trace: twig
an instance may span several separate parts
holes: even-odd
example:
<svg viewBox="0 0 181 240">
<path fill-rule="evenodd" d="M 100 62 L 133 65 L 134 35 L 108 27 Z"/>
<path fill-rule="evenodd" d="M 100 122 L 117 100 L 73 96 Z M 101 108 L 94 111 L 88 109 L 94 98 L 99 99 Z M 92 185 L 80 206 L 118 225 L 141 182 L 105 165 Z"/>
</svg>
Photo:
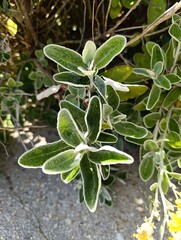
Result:
<svg viewBox="0 0 181 240">
<path fill-rule="evenodd" d="M 13 127 L 15 128 L 7 127 L 0 127 L 0 130 L 14 130 L 12 131 L 17 130 L 24 130 L 26 128 L 32 129 L 33 128 L 45 128 L 48 126 L 46 125 L 36 126 L 28 125 L 27 126 L 21 127 Z"/>
<path fill-rule="evenodd" d="M 141 38 L 156 27 L 157 26 L 163 22 L 171 18 L 181 7 L 181 1 L 176 3 L 166 11 L 152 23 L 146 27 L 142 33 L 138 35 L 133 39 L 132 39 L 128 42 L 126 46 L 129 46 L 135 42 L 139 39 Z"/>
</svg>

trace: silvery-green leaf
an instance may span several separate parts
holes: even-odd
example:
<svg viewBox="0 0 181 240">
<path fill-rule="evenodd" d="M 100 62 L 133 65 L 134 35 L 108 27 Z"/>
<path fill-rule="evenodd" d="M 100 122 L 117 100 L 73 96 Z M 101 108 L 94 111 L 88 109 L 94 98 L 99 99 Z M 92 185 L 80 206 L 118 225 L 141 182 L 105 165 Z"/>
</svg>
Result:
<svg viewBox="0 0 181 240">
<path fill-rule="evenodd" d="M 134 68 L 133 71 L 133 73 L 144 76 L 149 78 L 154 79 L 156 78 L 156 76 L 155 72 L 149 69 L 143 68 Z"/>
<path fill-rule="evenodd" d="M 106 77 L 103 77 L 105 81 L 105 84 L 108 85 L 112 86 L 113 89 L 118 91 L 129 92 L 129 88 L 125 85 L 118 82 L 114 81 L 113 80 Z"/>
<path fill-rule="evenodd" d="M 100 172 L 103 179 L 104 180 L 108 179 L 108 178 L 110 175 L 110 165 L 99 165 L 100 169 Z"/>
<path fill-rule="evenodd" d="M 78 165 L 81 159 L 81 157 L 76 157 L 77 153 L 75 153 L 74 149 L 69 149 L 51 158 L 45 162 L 42 169 L 44 173 L 49 174 L 58 174 L 72 170 L 72 169 Z M 81 155 L 79 154 L 78 154 L 79 156 Z"/>
<path fill-rule="evenodd" d="M 170 27 L 169 29 L 169 33 L 173 39 L 177 41 L 177 42 L 181 42 L 181 28 L 179 24 L 177 23 L 173 23 Z"/>
<path fill-rule="evenodd" d="M 156 85 L 154 83 L 150 92 L 146 106 L 146 109 L 149 110 L 153 109 L 159 100 L 160 99 L 161 91 L 161 89 Z"/>
<path fill-rule="evenodd" d="M 165 98 L 163 102 L 163 107 L 167 109 L 175 102 L 178 100 L 179 96 L 181 96 L 181 88 L 179 87 L 174 87 L 176 88 L 172 88 L 168 93 Z"/>
<path fill-rule="evenodd" d="M 147 128 L 152 128 L 156 125 L 157 121 L 159 121 L 161 118 L 161 113 L 157 112 L 154 112 L 150 113 L 144 116 L 143 120 L 144 124 L 146 127 Z"/>
<path fill-rule="evenodd" d="M 106 96 L 107 94 L 107 99 L 106 99 L 108 103 L 114 110 L 117 109 L 120 103 L 120 101 L 119 97 L 117 93 L 112 87 L 112 86 L 107 85 L 107 92 Z"/>
<path fill-rule="evenodd" d="M 154 64 L 156 65 L 153 66 L 153 70 L 157 76 L 158 75 L 161 74 L 163 70 L 163 62 L 160 61 Z"/>
<path fill-rule="evenodd" d="M 53 94 L 58 92 L 60 88 L 60 85 L 56 85 L 52 86 L 43 91 L 36 96 L 37 100 L 43 100 L 41 99 L 46 98 Z"/>
<path fill-rule="evenodd" d="M 94 143 L 97 139 L 100 133 L 102 124 L 102 111 L 100 99 L 96 96 L 94 96 L 90 99 L 89 103 L 85 117 L 85 121 L 87 126 L 88 135 L 87 137 L 91 143 Z"/>
<path fill-rule="evenodd" d="M 117 142 L 118 138 L 114 135 L 106 132 L 101 132 L 97 140 L 98 142 L 107 143 L 113 143 Z"/>
<path fill-rule="evenodd" d="M 126 44 L 126 38 L 123 36 L 119 35 L 115 35 L 109 39 L 96 50 L 94 57 L 94 65 L 96 69 L 101 69 L 107 66 L 112 60 L 112 59 L 120 53 L 121 53 L 124 48 L 125 48 Z"/>
<path fill-rule="evenodd" d="M 61 109 L 58 114 L 57 125 L 58 132 L 61 138 L 69 145 L 73 147 L 75 147 L 79 145 L 80 143 L 84 142 L 83 135 L 80 131 L 77 125 L 70 112 L 66 109 Z"/>
<path fill-rule="evenodd" d="M 67 184 L 68 183 L 72 181 L 78 174 L 80 169 L 79 165 L 78 165 L 71 170 L 67 172 L 61 173 L 61 180 L 65 183 Z"/>
<path fill-rule="evenodd" d="M 151 156 L 147 156 L 149 157 L 145 157 L 141 162 L 139 168 L 139 172 L 140 176 L 143 181 L 148 181 L 153 175 L 155 167 L 154 164 L 153 157 Z"/>
<path fill-rule="evenodd" d="M 171 84 L 175 84 L 181 82 L 181 77 L 175 74 L 171 73 L 164 76 L 169 80 Z"/>
<path fill-rule="evenodd" d="M 84 156 L 80 163 L 80 166 L 83 184 L 83 194 L 85 202 L 88 208 L 91 212 L 94 212 L 96 209 L 98 201 L 99 194 L 101 186 L 101 177 L 99 171 L 98 166 L 90 161 L 89 160 L 86 155 L 85 153 Z"/>
<path fill-rule="evenodd" d="M 32 168 L 41 168 L 46 161 L 54 156 L 59 154 L 60 153 L 65 151 L 66 150 L 70 149 L 70 145 L 69 147 L 64 141 L 60 140 L 59 141 L 51 143 L 49 143 L 45 145 L 36 147 L 26 152 L 22 155 L 21 156 L 18 161 L 19 165 L 23 166 L 21 167 Z"/>
<path fill-rule="evenodd" d="M 159 150 L 159 146 L 158 146 L 157 142 L 156 142 L 153 140 L 149 139 L 145 141 L 143 145 L 144 149 L 147 151 L 154 151 L 155 152 Z"/>
<path fill-rule="evenodd" d="M 113 147 L 109 146 L 104 146 L 99 149 L 95 150 L 91 152 L 88 152 L 88 156 L 89 160 L 96 164 L 106 165 L 122 163 L 123 164 L 129 164 L 133 163 L 134 159 L 128 154 L 122 151 L 120 151 Z"/>
<path fill-rule="evenodd" d="M 164 66 L 165 64 L 165 58 L 164 53 L 161 47 L 157 44 L 152 48 L 151 60 L 151 64 L 150 62 L 151 66 L 150 66 L 152 70 L 157 62 L 162 62 Z"/>
<path fill-rule="evenodd" d="M 159 75 L 157 78 L 157 79 L 154 80 L 154 84 L 161 88 L 165 89 L 166 90 L 170 90 L 171 89 L 171 85 L 170 81 L 166 78 L 167 77 L 163 75 Z"/>
<path fill-rule="evenodd" d="M 95 70 L 88 70 L 84 68 L 80 67 L 77 68 L 86 76 L 93 76 L 95 72 Z"/>
<path fill-rule="evenodd" d="M 82 72 L 77 68 L 80 66 L 84 68 L 86 68 L 86 66 L 82 59 L 82 56 L 73 50 L 70 49 L 65 47 L 54 44 L 50 44 L 46 46 L 45 46 L 43 50 L 45 55 L 50 59 L 60 65 L 65 69 L 70 70 L 68 71 L 74 72 L 79 75 L 83 75 Z"/>
<path fill-rule="evenodd" d="M 103 98 L 104 99 L 105 99 L 106 91 L 106 87 L 105 82 L 100 76 L 96 75 L 93 82 L 94 87 L 96 88 L 98 92 Z"/>
<path fill-rule="evenodd" d="M 87 41 L 82 52 L 82 58 L 84 63 L 86 64 L 90 64 L 92 61 L 94 57 L 96 50 L 96 46 L 94 42 L 89 40 L 90 41 Z"/>
<path fill-rule="evenodd" d="M 83 76 L 76 75 L 75 73 L 67 72 L 60 72 L 62 73 L 57 73 L 53 75 L 53 79 L 57 82 L 70 85 L 72 86 L 81 87 L 89 86 L 90 85 L 90 81 L 87 76 L 81 77 Z"/>
<path fill-rule="evenodd" d="M 69 84 L 68 88 L 69 92 L 75 96 L 81 99 L 84 99 L 86 94 L 86 92 L 85 87 L 78 87 L 70 86 Z"/>
</svg>

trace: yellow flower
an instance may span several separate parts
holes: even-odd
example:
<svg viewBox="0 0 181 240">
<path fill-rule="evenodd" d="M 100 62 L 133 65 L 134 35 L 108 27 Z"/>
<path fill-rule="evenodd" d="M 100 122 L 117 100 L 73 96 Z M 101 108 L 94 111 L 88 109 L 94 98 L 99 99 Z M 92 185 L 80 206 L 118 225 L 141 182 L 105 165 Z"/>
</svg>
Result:
<svg viewBox="0 0 181 240">
<path fill-rule="evenodd" d="M 152 235 L 154 231 L 153 230 L 153 225 L 150 223 L 144 223 L 137 229 L 137 233 L 132 235 L 134 236 L 133 237 L 137 238 L 139 240 L 153 240 L 153 239 Z"/>
<path fill-rule="evenodd" d="M 168 223 L 168 227 L 170 232 L 172 233 L 181 232 L 181 209 L 180 209 L 175 213 L 171 213 L 171 218 L 172 218 Z"/>
<path fill-rule="evenodd" d="M 178 209 L 181 209 L 181 199 L 177 199 L 175 200 L 175 204 L 176 204 Z"/>
</svg>

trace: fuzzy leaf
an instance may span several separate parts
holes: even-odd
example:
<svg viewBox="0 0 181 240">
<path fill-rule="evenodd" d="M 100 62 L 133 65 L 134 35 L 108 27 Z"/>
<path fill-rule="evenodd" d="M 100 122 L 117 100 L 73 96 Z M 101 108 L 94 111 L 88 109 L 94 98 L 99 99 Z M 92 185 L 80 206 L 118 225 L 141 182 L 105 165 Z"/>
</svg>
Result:
<svg viewBox="0 0 181 240">
<path fill-rule="evenodd" d="M 75 105 L 68 101 L 64 100 L 63 99 L 60 103 L 60 107 L 61 109 L 66 108 L 71 114 L 73 118 L 82 130 L 84 132 L 86 132 L 87 129 L 84 118 L 85 118 L 85 112 Z"/>
<path fill-rule="evenodd" d="M 58 132 L 61 138 L 69 145 L 73 147 L 75 147 L 79 145 L 80 143 L 84 142 L 82 135 L 82 134 L 79 129 L 77 125 L 70 112 L 66 109 L 61 109 L 59 113 L 58 114 L 57 126 Z"/>
<path fill-rule="evenodd" d="M 172 88 L 168 93 L 163 102 L 163 107 L 167 109 L 175 102 L 176 102 L 181 94 L 181 88 L 179 87 L 174 87 L 176 88 Z"/>
<path fill-rule="evenodd" d="M 165 173 L 164 171 L 162 178 L 161 186 L 164 194 L 166 194 L 168 192 L 169 186 L 169 182 L 168 177 Z"/>
<path fill-rule="evenodd" d="M 144 126 L 145 124 L 146 128 L 152 128 L 156 125 L 157 121 L 159 121 L 161 117 L 161 114 L 158 112 L 153 112 L 148 114 L 143 118 Z"/>
<path fill-rule="evenodd" d="M 148 132 L 144 127 L 138 126 L 133 123 L 129 122 L 122 122 L 115 124 L 114 127 L 117 133 L 119 133 L 121 135 L 128 136 L 128 137 L 140 139 L 144 137 L 148 134 Z"/>
<path fill-rule="evenodd" d="M 82 58 L 84 63 L 86 64 L 90 64 L 92 61 L 94 57 L 94 55 L 96 51 L 96 46 L 94 42 L 89 40 L 90 41 L 87 41 L 84 47 L 82 54 Z"/>
<path fill-rule="evenodd" d="M 50 59 L 56 63 L 62 66 L 63 68 L 75 73 L 79 75 L 83 75 L 81 71 L 77 69 L 80 67 L 86 68 L 86 66 L 83 61 L 81 55 L 76 52 L 75 51 L 65 47 L 54 44 L 50 44 L 46 46 L 45 46 L 43 50 L 45 55 Z"/>
<path fill-rule="evenodd" d="M 170 141 L 166 142 L 173 148 L 175 149 L 179 148 L 177 149 L 181 148 L 181 138 L 179 134 L 175 132 L 170 131 L 167 135 L 167 139 Z"/>
<path fill-rule="evenodd" d="M 154 64 L 156 65 L 153 66 L 153 70 L 157 76 L 158 75 L 161 74 L 163 70 L 163 62 L 160 61 Z"/>
<path fill-rule="evenodd" d="M 107 97 L 107 101 L 108 103 L 113 109 L 114 110 L 118 108 L 120 101 L 119 97 L 117 93 L 112 87 L 112 86 L 107 85 L 107 95 L 106 93 Z"/>
<path fill-rule="evenodd" d="M 88 136 L 87 136 L 91 143 L 94 143 L 97 139 L 100 133 L 101 129 L 102 117 L 102 113 L 101 104 L 99 99 L 97 96 L 93 96 L 90 100 L 85 117 L 85 121 L 87 126 L 88 134 Z"/>
<path fill-rule="evenodd" d="M 105 81 L 100 77 L 101 76 L 96 75 L 94 81 L 93 80 L 93 85 L 94 85 L 98 92 L 103 98 L 104 99 L 105 99 L 106 89 Z"/>
<path fill-rule="evenodd" d="M 133 73 L 144 76 L 149 78 L 154 79 L 156 78 L 156 75 L 154 71 L 144 68 L 134 68 Z"/>
<path fill-rule="evenodd" d="M 71 170 L 78 165 L 81 159 L 78 155 L 78 158 L 76 155 L 78 154 L 75 151 L 74 149 L 69 149 L 51 158 L 45 162 L 42 169 L 44 173 L 49 174 L 57 174 L 69 171 Z"/>
<path fill-rule="evenodd" d="M 72 170 L 67 172 L 61 173 L 61 179 L 65 184 L 66 182 L 66 184 L 70 182 L 78 175 L 80 167 L 79 168 L 79 164 L 78 166 L 74 167 Z"/>
<path fill-rule="evenodd" d="M 152 49 L 151 60 L 151 69 L 154 69 L 155 64 L 159 63 L 157 62 L 163 62 L 161 63 L 165 64 L 164 58 L 165 59 L 163 50 L 162 49 L 157 43 Z"/>
<path fill-rule="evenodd" d="M 102 75 L 113 80 L 117 82 L 122 82 L 128 78 L 132 73 L 133 68 L 131 66 L 125 65 L 122 65 L 114 67 L 110 69 L 109 69 L 102 73 Z"/>
<path fill-rule="evenodd" d="M 107 180 L 110 175 L 110 165 L 100 165 L 100 172 L 103 179 L 103 180 Z"/>
<path fill-rule="evenodd" d="M 174 178 L 178 180 L 181 180 L 181 174 L 180 173 L 172 172 L 167 173 Z"/>
<path fill-rule="evenodd" d="M 107 143 L 113 143 L 117 142 L 118 138 L 114 135 L 106 132 L 101 132 L 97 140 L 98 142 Z"/>
<path fill-rule="evenodd" d="M 62 140 L 55 142 L 46 144 L 46 145 L 36 147 L 24 153 L 18 160 L 19 165 L 23 166 L 21 167 L 32 168 L 41 168 L 46 161 L 56 155 L 66 150 L 70 149 L 70 146 L 69 146 L 64 142 Z"/>
<path fill-rule="evenodd" d="M 96 69 L 101 69 L 107 66 L 112 60 L 112 59 L 120 53 L 121 53 L 124 48 L 125 48 L 126 44 L 126 38 L 123 36 L 118 35 L 114 36 L 109 39 L 96 50 L 94 58 L 94 65 Z"/>
<path fill-rule="evenodd" d="M 169 30 L 169 34 L 173 37 L 172 38 L 178 42 L 181 42 L 181 28 L 179 24 L 177 23 L 173 23 L 170 28 Z"/>
<path fill-rule="evenodd" d="M 133 163 L 134 159 L 133 160 L 132 156 L 131 156 L 124 152 L 120 151 L 113 147 L 109 146 L 103 146 L 101 148 L 91 152 L 88 152 L 88 156 L 89 160 L 96 164 L 106 165 L 122 163 L 123 164 L 129 164 Z"/>
<path fill-rule="evenodd" d="M 158 86 L 157 87 L 154 83 L 150 92 L 146 106 L 146 109 L 149 110 L 150 110 L 155 107 L 155 106 L 159 100 L 161 94 L 161 90 Z"/>
<path fill-rule="evenodd" d="M 86 155 L 86 153 L 80 163 L 80 166 L 83 184 L 83 194 L 85 202 L 88 208 L 91 212 L 93 212 L 95 211 L 97 206 L 98 200 L 101 184 L 101 179 L 99 171 L 97 165 L 89 161 Z"/>
<path fill-rule="evenodd" d="M 159 150 L 159 146 L 158 146 L 157 142 L 156 142 L 153 140 L 150 139 L 145 141 L 143 146 L 146 152 L 147 151 L 154 151 L 155 152 Z"/>
<path fill-rule="evenodd" d="M 58 73 L 53 75 L 53 79 L 57 82 L 70 85 L 73 86 L 80 87 L 84 87 L 89 85 L 90 83 L 89 79 L 87 77 L 83 77 L 70 72 L 60 72 L 62 73 Z"/>
<path fill-rule="evenodd" d="M 137 97 L 141 95 L 147 91 L 148 87 L 144 85 L 125 85 L 128 87 L 129 91 L 130 92 L 123 92 L 117 91 L 117 93 L 119 96 L 121 102 L 126 101 L 129 99 L 132 99 Z"/>
<path fill-rule="evenodd" d="M 149 3 L 149 4 L 147 12 L 148 24 L 150 24 L 155 21 L 159 16 L 160 18 L 160 15 L 166 11 L 167 1 L 165 0 L 150 0 Z"/>
<path fill-rule="evenodd" d="M 154 172 L 154 164 L 153 157 L 151 156 L 148 157 L 143 159 L 140 164 L 139 168 L 139 172 L 140 176 L 143 181 L 148 181 L 152 176 Z"/>
<path fill-rule="evenodd" d="M 163 75 L 159 75 L 157 78 L 157 79 L 154 80 L 154 84 L 161 88 L 165 89 L 166 90 L 170 90 L 171 88 L 171 84 L 169 80 Z"/>
<path fill-rule="evenodd" d="M 178 76 L 178 75 L 171 73 L 164 76 L 169 80 L 171 84 L 175 84 L 180 82 L 181 81 L 181 77 Z"/>
</svg>

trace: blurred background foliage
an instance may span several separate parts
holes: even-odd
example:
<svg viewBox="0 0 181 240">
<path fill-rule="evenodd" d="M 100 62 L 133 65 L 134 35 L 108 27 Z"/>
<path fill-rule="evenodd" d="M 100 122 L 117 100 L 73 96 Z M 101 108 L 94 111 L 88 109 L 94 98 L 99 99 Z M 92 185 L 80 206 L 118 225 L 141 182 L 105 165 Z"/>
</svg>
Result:
<svg viewBox="0 0 181 240">
<path fill-rule="evenodd" d="M 155 21 L 163 12 L 174 4 L 176 0 L 2 0 L 0 4 L 0 106 L 0 126 L 1 140 L 5 142 L 8 129 L 21 129 L 27 121 L 33 123 L 33 126 L 47 124 L 55 126 L 58 107 L 58 102 L 62 97 L 67 86 L 62 86 L 58 93 L 51 96 L 40 101 L 37 101 L 36 97 L 38 93 L 55 84 L 51 76 L 57 71 L 56 66 L 50 62 L 44 57 L 42 49 L 47 43 L 54 43 L 69 47 L 77 51 L 81 52 L 86 41 L 90 39 L 94 41 L 99 46 L 109 37 L 116 34 L 121 34 L 127 37 L 128 41 L 135 38 L 138 34 L 144 31 L 145 27 Z M 141 52 L 143 45 L 148 41 L 154 41 L 163 45 L 168 41 L 168 30 L 171 20 L 167 20 L 151 32 L 143 37 L 134 42 L 117 58 L 112 62 L 112 66 L 124 64 L 134 67 L 133 57 L 135 53 Z"/>
</svg>

